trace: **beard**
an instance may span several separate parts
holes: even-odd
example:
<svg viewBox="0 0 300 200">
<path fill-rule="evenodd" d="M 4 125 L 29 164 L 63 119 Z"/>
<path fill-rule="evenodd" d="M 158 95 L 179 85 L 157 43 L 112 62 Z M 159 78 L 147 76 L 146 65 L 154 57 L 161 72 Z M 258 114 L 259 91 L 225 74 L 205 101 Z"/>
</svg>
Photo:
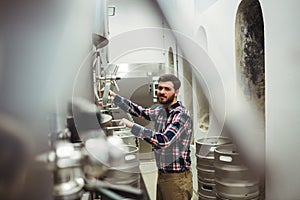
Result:
<svg viewBox="0 0 300 200">
<path fill-rule="evenodd" d="M 175 92 L 173 95 L 168 98 L 167 99 L 166 97 L 162 95 L 158 95 L 158 97 L 157 98 L 159 103 L 163 105 L 167 105 L 172 103 L 173 102 L 175 97 Z M 161 99 L 161 97 L 162 97 L 166 98 L 165 100 Z"/>
</svg>

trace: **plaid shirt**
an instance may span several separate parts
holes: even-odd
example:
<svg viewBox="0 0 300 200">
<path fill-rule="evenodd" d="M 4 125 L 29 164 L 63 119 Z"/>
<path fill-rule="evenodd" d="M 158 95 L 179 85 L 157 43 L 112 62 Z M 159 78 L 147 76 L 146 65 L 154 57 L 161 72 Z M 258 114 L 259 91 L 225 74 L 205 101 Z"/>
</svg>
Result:
<svg viewBox="0 0 300 200">
<path fill-rule="evenodd" d="M 155 108 L 145 108 L 134 103 L 118 95 L 116 95 L 113 102 L 123 110 L 130 113 L 131 115 L 153 121 L 155 122 L 155 127 L 154 131 L 141 126 L 135 123 L 131 130 L 132 134 L 143 139 L 153 145 L 158 169 L 160 169 L 166 172 L 178 172 L 190 169 L 191 164 L 190 151 L 190 144 L 192 132 L 192 125 L 191 118 L 186 108 L 179 101 L 171 106 L 170 108 L 166 109 L 162 106 L 159 106 Z"/>
</svg>

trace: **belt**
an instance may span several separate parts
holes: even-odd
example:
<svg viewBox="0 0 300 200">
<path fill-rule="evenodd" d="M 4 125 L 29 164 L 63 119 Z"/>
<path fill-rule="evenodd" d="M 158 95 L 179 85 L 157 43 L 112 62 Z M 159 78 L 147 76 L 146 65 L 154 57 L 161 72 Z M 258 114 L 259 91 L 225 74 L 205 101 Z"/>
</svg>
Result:
<svg viewBox="0 0 300 200">
<path fill-rule="evenodd" d="M 183 169 L 178 171 L 170 170 L 159 169 L 158 172 L 163 174 L 174 173 L 180 173 L 189 171 L 189 169 Z"/>
</svg>

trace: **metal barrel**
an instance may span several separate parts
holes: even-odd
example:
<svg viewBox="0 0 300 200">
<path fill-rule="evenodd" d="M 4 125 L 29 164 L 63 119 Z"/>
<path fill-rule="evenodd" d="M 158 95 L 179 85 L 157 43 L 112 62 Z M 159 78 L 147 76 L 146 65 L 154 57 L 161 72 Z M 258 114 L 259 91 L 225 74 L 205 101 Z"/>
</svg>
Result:
<svg viewBox="0 0 300 200">
<path fill-rule="evenodd" d="M 130 185 L 130 186 L 139 188 L 140 182 L 139 156 L 138 151 L 139 151 L 138 147 L 130 145 L 126 145 L 124 146 L 128 147 L 128 152 L 125 154 L 124 159 L 124 164 L 121 165 L 117 167 L 113 167 L 108 170 L 105 175 L 104 180 L 110 183 L 118 185 Z"/>
<path fill-rule="evenodd" d="M 217 199 L 224 200 L 230 199 L 233 200 L 251 200 L 258 199 L 259 195 L 259 179 L 249 170 L 247 166 L 245 166 L 241 158 L 236 146 L 232 144 L 226 145 L 217 147 L 214 154 L 215 158 L 214 166 L 215 168 L 215 175 L 216 187 L 215 185 Z"/>
<path fill-rule="evenodd" d="M 139 147 L 138 145 L 136 136 L 133 135 L 130 131 L 131 130 L 121 130 L 119 131 L 114 131 L 113 134 L 115 136 L 120 137 L 125 145 L 127 145 Z"/>
<path fill-rule="evenodd" d="M 197 163 L 198 185 L 198 195 L 199 199 L 205 200 L 216 199 L 215 190 L 215 180 L 214 157 L 214 151 L 218 146 L 231 143 L 231 141 L 229 138 L 220 136 L 213 136 L 209 137 L 203 138 L 197 140 L 196 143 L 196 155 Z"/>
</svg>

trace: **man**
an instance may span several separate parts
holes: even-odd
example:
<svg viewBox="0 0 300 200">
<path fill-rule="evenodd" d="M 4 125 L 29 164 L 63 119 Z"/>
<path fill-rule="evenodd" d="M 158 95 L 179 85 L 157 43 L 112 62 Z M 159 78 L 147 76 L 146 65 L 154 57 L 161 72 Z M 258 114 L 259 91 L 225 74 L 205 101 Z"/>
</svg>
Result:
<svg viewBox="0 0 300 200">
<path fill-rule="evenodd" d="M 135 116 L 143 118 L 148 120 L 155 121 L 155 126 L 154 130 L 150 130 L 124 118 L 121 120 L 120 125 L 125 125 L 131 129 L 132 134 L 143 139 L 153 145 L 158 170 L 157 191 L 157 200 L 177 200 L 184 200 L 191 199 L 192 195 L 192 174 L 190 170 L 191 163 L 190 152 L 190 144 L 192 132 L 191 118 L 186 108 L 182 105 L 180 101 L 177 101 L 177 97 L 181 83 L 177 77 L 171 74 L 161 75 L 158 81 L 158 88 L 157 95 L 158 101 L 161 105 L 155 108 L 145 108 L 134 103 L 129 100 L 122 97 L 110 91 L 110 95 L 111 95 L 115 104 L 125 111 Z"/>
</svg>

